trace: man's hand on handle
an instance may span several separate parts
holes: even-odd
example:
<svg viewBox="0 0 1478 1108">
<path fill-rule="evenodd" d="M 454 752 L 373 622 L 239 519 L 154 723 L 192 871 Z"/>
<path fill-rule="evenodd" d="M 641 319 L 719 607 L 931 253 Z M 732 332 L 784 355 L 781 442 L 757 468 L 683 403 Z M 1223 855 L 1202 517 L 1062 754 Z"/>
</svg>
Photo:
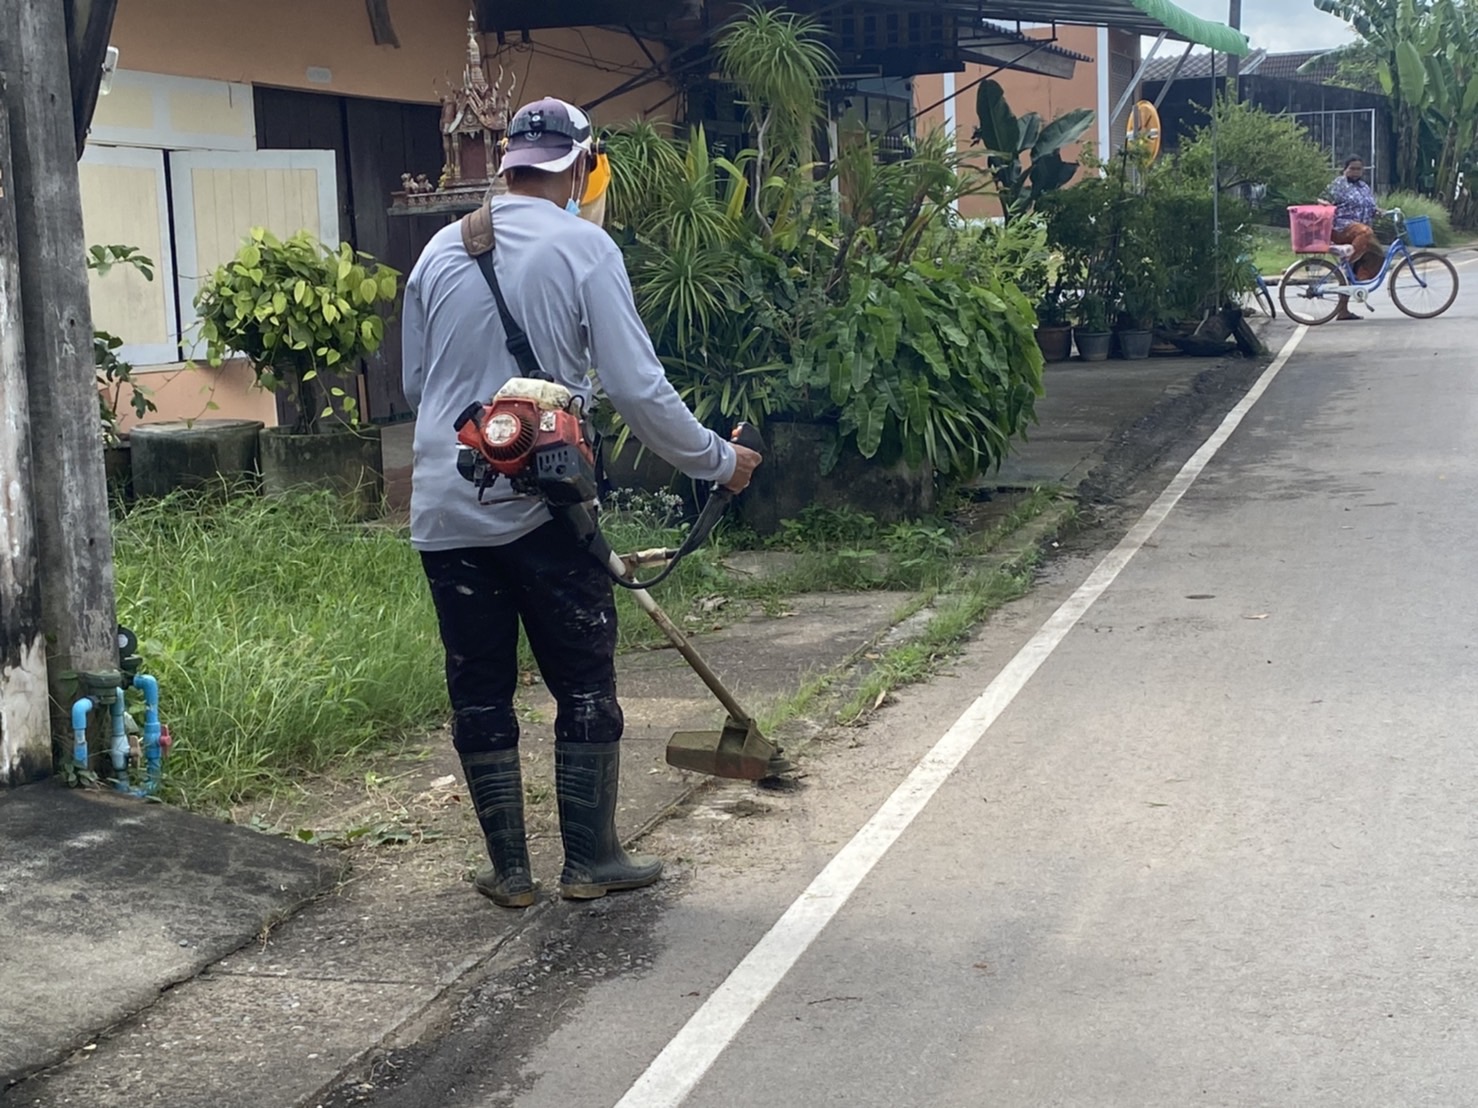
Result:
<svg viewBox="0 0 1478 1108">
<path fill-rule="evenodd" d="M 751 425 L 741 422 L 730 436 L 736 456 L 736 465 L 732 478 L 722 487 L 735 494 L 743 492 L 750 482 L 755 470 L 762 462 L 763 441 Z"/>
</svg>

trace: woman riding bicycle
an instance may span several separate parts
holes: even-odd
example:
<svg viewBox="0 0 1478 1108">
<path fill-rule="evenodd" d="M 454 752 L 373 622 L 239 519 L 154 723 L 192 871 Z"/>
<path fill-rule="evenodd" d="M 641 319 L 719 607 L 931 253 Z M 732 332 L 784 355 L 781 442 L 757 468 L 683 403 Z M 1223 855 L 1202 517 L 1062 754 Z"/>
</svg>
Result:
<svg viewBox="0 0 1478 1108">
<path fill-rule="evenodd" d="M 1377 241 L 1371 224 L 1380 213 L 1372 188 L 1363 179 L 1364 166 L 1361 158 L 1351 157 L 1345 163 L 1343 173 L 1333 181 L 1326 191 L 1326 198 L 1336 207 L 1332 243 L 1351 247 L 1350 263 L 1357 280 L 1368 281 L 1379 273 L 1384 259 L 1384 250 Z M 1356 320 L 1361 318 L 1348 310 L 1348 297 L 1340 297 L 1337 320 Z"/>
</svg>

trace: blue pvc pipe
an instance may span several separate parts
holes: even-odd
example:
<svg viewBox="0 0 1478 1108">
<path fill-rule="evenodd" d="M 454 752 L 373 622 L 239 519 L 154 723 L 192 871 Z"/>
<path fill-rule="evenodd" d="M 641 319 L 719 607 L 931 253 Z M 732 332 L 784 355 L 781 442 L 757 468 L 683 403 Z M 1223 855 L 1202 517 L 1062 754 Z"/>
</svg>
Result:
<svg viewBox="0 0 1478 1108">
<path fill-rule="evenodd" d="M 157 791 L 162 774 L 161 727 L 159 716 L 159 692 L 157 679 L 150 675 L 141 674 L 134 677 L 133 686 L 143 692 L 146 704 L 146 712 L 142 743 L 146 761 L 147 779 L 143 791 L 148 796 Z"/>
<path fill-rule="evenodd" d="M 77 768 L 86 770 L 88 762 L 88 746 L 86 733 L 88 717 L 95 705 L 91 699 L 84 697 L 74 702 L 71 712 L 71 720 L 74 737 L 73 761 Z"/>
<path fill-rule="evenodd" d="M 118 791 L 127 793 L 132 791 L 128 780 L 127 765 L 129 750 L 125 720 L 125 698 L 123 689 L 118 687 L 112 707 L 112 742 L 111 753 L 115 776 L 115 786 Z"/>
</svg>

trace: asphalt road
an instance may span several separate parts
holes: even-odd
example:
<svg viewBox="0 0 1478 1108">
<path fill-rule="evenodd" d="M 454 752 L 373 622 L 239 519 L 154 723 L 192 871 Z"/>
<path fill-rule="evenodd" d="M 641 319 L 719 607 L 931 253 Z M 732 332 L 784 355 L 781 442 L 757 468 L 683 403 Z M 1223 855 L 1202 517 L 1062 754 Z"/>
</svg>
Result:
<svg viewBox="0 0 1478 1108">
<path fill-rule="evenodd" d="M 567 911 L 544 949 L 524 952 L 428 1050 L 400 1057 L 407 1076 L 370 1103 L 425 1106 L 894 1105 L 960 1106 L 1455 1105 L 1478 1103 L 1478 857 L 1474 856 L 1478 639 L 1478 381 L 1476 301 L 1469 292 L 1443 320 L 1409 321 L 1384 304 L 1376 318 L 1312 331 L 1153 532 L 1143 525 L 1103 570 L 1096 553 L 1060 560 L 1044 587 L 994 625 L 944 679 L 900 698 L 848 747 L 820 758 L 805 792 L 775 796 L 726 788 L 659 832 L 654 845 L 679 860 L 663 893 Z"/>
</svg>

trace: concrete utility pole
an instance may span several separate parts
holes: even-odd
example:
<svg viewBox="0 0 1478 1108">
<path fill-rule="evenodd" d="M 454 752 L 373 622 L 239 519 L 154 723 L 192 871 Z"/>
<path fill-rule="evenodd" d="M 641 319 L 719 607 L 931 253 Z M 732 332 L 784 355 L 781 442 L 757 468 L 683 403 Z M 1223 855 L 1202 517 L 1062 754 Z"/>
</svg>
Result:
<svg viewBox="0 0 1478 1108">
<path fill-rule="evenodd" d="M 42 632 L 35 529 L 30 497 L 32 484 L 18 250 L 14 180 L 11 168 L 9 129 L 6 113 L 0 109 L 0 488 L 7 492 L 0 496 L 0 786 L 45 775 L 51 769 L 52 749 L 49 713 L 45 638 Z M 0 77 L 0 105 L 7 96 L 4 81 Z"/>
<path fill-rule="evenodd" d="M 1228 54 L 1227 63 L 1228 89 L 1230 98 L 1234 101 L 1240 100 L 1239 89 L 1240 57 Z M 1240 31 L 1242 18 L 1242 0 L 1230 0 L 1229 25 L 1232 29 Z"/>
<path fill-rule="evenodd" d="M 119 675 L 112 549 L 93 357 L 93 339 L 76 157 L 76 136 L 68 52 L 68 26 L 63 0 L 0 0 L 0 74 L 8 78 L 3 103 L 9 121 L 14 188 L 10 194 L 16 222 L 31 446 L 31 494 L 42 574 L 42 626 L 47 636 L 53 734 L 67 734 L 69 705 L 80 694 L 111 703 Z"/>
</svg>

